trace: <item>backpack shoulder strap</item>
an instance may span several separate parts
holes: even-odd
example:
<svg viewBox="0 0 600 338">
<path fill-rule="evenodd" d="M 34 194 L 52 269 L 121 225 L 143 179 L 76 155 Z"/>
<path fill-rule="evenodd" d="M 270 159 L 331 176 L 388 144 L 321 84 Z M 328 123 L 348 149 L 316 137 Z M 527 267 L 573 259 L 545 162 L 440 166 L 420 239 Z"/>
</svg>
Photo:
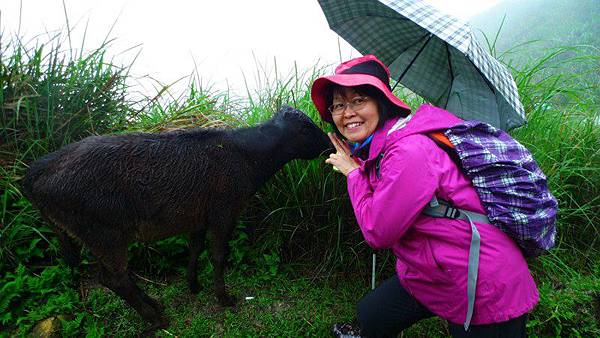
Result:
<svg viewBox="0 0 600 338">
<path fill-rule="evenodd" d="M 440 148 L 446 152 L 454 163 L 462 170 L 462 164 L 460 158 L 457 153 L 454 145 L 450 141 L 443 131 L 438 131 L 434 132 L 428 133 L 426 135 L 437 144 Z"/>
<path fill-rule="evenodd" d="M 455 147 L 450 141 L 446 135 L 441 131 L 435 131 L 437 132 L 432 132 L 427 134 L 429 138 L 431 138 L 435 142 L 451 149 L 454 149 Z"/>
</svg>

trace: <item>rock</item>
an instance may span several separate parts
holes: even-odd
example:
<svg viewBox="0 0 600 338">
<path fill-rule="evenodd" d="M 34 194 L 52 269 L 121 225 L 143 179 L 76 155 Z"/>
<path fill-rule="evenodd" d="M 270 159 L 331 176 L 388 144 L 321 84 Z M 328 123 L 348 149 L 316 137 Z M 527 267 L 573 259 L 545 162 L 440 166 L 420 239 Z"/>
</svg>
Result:
<svg viewBox="0 0 600 338">
<path fill-rule="evenodd" d="M 49 338 L 60 337 L 61 325 L 61 319 L 64 320 L 68 318 L 62 314 L 58 316 L 53 316 L 40 321 L 36 324 L 32 330 L 31 335 L 33 337 L 38 337 Z"/>
</svg>

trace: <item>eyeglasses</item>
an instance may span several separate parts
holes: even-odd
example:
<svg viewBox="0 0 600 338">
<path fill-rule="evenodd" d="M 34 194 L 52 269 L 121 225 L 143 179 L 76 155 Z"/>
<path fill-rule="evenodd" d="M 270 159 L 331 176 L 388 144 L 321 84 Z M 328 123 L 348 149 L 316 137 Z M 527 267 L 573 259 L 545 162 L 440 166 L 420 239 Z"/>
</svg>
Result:
<svg viewBox="0 0 600 338">
<path fill-rule="evenodd" d="M 332 116 L 341 116 L 345 112 L 347 107 L 351 109 L 356 112 L 360 111 L 366 104 L 370 99 L 369 97 L 365 96 L 359 96 L 354 98 L 353 98 L 351 102 L 337 103 L 332 104 L 328 109 Z"/>
</svg>

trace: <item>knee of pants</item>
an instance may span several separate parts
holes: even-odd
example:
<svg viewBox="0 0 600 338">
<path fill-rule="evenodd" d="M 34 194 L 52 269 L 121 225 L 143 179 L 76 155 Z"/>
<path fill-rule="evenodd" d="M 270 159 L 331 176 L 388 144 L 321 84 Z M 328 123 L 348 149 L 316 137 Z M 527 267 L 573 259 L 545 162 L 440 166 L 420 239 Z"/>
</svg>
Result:
<svg viewBox="0 0 600 338">
<path fill-rule="evenodd" d="M 358 302 L 357 309 L 357 318 L 359 322 L 360 327 L 363 334 L 374 331 L 377 326 L 377 317 L 378 319 L 377 311 L 377 307 L 367 295 Z"/>
</svg>

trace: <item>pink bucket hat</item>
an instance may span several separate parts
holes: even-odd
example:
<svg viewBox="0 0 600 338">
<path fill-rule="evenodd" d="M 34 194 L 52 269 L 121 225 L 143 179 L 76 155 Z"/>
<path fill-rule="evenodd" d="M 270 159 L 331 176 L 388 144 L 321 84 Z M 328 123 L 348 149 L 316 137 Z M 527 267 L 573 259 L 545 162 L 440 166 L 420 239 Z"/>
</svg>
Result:
<svg viewBox="0 0 600 338">
<path fill-rule="evenodd" d="M 322 119 L 328 122 L 332 122 L 332 118 L 327 106 L 327 95 L 330 95 L 329 86 L 334 83 L 343 86 L 347 86 L 370 85 L 376 88 L 385 95 L 390 102 L 402 109 L 410 111 L 410 107 L 393 95 L 389 83 L 390 73 L 388 67 L 373 55 L 368 54 L 364 56 L 352 59 L 342 63 L 336 67 L 334 75 L 321 77 L 315 80 L 311 89 L 311 96 L 312 100 L 320 114 Z"/>
</svg>

